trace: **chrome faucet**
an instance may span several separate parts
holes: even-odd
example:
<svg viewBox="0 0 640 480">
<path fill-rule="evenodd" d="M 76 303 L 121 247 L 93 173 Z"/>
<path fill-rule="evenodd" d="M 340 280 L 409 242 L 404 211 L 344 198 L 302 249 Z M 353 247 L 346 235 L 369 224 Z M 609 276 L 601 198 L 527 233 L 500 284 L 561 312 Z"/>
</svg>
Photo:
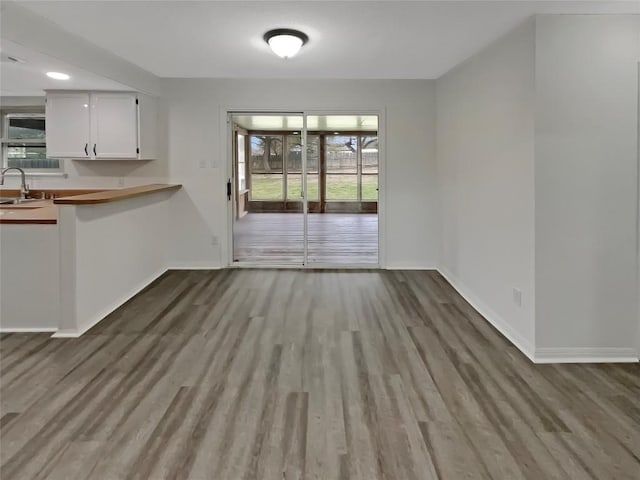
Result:
<svg viewBox="0 0 640 480">
<path fill-rule="evenodd" d="M 4 185 L 5 173 L 10 170 L 18 170 L 21 175 L 21 186 L 20 193 L 22 199 L 26 199 L 28 195 L 29 191 L 28 185 L 26 183 L 26 177 L 25 173 L 23 169 L 18 167 L 10 167 L 3 169 L 0 173 L 0 185 Z"/>
</svg>

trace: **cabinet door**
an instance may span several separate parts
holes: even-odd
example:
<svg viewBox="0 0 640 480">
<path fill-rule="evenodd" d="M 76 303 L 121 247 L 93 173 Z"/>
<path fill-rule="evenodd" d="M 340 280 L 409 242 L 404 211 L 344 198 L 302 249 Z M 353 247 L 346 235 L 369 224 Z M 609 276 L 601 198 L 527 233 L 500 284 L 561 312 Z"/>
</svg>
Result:
<svg viewBox="0 0 640 480">
<path fill-rule="evenodd" d="M 90 102 L 88 93 L 48 93 L 46 100 L 46 140 L 47 156 L 51 158 L 85 158 L 89 157 L 90 135 Z"/>
<path fill-rule="evenodd" d="M 135 94 L 127 93 L 91 93 L 91 137 L 92 141 L 90 154 L 96 158 L 116 158 L 133 159 L 137 158 L 138 140 L 138 113 Z"/>
</svg>

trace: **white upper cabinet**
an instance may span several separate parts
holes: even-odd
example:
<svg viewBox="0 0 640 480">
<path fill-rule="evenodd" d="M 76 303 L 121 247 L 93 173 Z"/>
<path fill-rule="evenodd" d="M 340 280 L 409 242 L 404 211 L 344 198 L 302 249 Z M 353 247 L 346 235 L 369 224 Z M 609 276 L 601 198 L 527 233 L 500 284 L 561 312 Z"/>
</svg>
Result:
<svg viewBox="0 0 640 480">
<path fill-rule="evenodd" d="M 138 152 L 138 111 L 136 102 L 137 97 L 131 94 L 107 93 L 93 93 L 91 97 L 91 137 L 92 141 L 91 152 L 95 158 L 137 158 Z"/>
<path fill-rule="evenodd" d="M 102 159 L 155 159 L 156 124 L 155 117 L 155 105 L 152 99 L 141 94 L 126 92 L 65 92 L 51 91 L 47 93 L 46 116 L 47 142 L 47 156 L 54 158 L 66 158 L 95 160 Z"/>
<path fill-rule="evenodd" d="M 76 158 L 89 156 L 90 128 L 90 102 L 88 93 L 73 93 L 57 93 L 48 97 L 46 107 L 46 141 L 47 155 L 52 158 Z"/>
</svg>

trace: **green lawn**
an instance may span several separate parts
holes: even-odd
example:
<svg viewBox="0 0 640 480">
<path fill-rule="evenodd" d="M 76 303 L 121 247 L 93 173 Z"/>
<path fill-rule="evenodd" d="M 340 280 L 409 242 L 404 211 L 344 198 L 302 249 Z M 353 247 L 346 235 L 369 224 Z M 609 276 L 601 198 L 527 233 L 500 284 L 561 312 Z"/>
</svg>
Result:
<svg viewBox="0 0 640 480">
<path fill-rule="evenodd" d="M 252 174 L 251 200 L 282 200 L 283 194 L 283 184 L 281 175 Z M 327 189 L 326 194 L 327 200 L 357 200 L 357 177 L 346 175 L 327 175 Z M 362 200 L 377 200 L 377 175 L 362 175 Z M 288 196 L 289 200 L 299 199 L 301 188 L 301 175 L 289 175 L 288 182 Z M 318 200 L 318 176 L 309 176 L 307 181 L 308 197 L 310 201 Z"/>
<path fill-rule="evenodd" d="M 362 200 L 378 200 L 378 175 L 362 175 Z"/>
<path fill-rule="evenodd" d="M 253 200 L 273 200 L 282 199 L 283 193 L 283 184 L 281 176 L 274 176 L 253 174 L 251 180 L 251 189 L 250 198 Z"/>
<path fill-rule="evenodd" d="M 289 175 L 287 180 L 288 186 L 288 196 L 289 200 L 296 200 L 301 199 L 300 193 L 302 189 L 301 182 L 302 178 L 301 175 Z M 309 175 L 307 180 L 308 198 L 310 201 L 318 200 L 318 177 Z"/>
</svg>

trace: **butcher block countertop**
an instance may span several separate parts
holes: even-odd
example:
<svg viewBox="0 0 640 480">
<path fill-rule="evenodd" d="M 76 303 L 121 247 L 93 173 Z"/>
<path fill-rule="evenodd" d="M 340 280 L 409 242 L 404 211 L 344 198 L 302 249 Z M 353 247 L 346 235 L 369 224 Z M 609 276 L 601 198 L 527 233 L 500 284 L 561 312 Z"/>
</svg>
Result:
<svg viewBox="0 0 640 480">
<path fill-rule="evenodd" d="M 90 205 L 108 203 L 163 191 L 175 191 L 182 187 L 178 184 L 151 184 L 140 186 L 117 189 L 45 189 L 31 190 L 31 194 L 43 192 L 50 198 L 52 192 L 56 198 L 37 201 L 21 204 L 0 205 L 0 224 L 57 224 L 57 205 Z M 9 189 L 0 189 L 0 196 L 18 196 L 19 192 Z"/>
<path fill-rule="evenodd" d="M 168 191 L 177 190 L 183 187 L 179 184 L 151 184 L 147 185 L 126 188 L 109 190 L 81 195 L 76 195 L 68 197 L 56 198 L 53 204 L 74 205 L 86 205 L 108 203 L 145 195 L 162 191 Z"/>
<path fill-rule="evenodd" d="M 53 200 L 43 200 L 36 202 L 31 202 L 26 204 L 10 205 L 0 205 L 0 224 L 57 224 L 57 209 L 53 204 Z"/>
</svg>

